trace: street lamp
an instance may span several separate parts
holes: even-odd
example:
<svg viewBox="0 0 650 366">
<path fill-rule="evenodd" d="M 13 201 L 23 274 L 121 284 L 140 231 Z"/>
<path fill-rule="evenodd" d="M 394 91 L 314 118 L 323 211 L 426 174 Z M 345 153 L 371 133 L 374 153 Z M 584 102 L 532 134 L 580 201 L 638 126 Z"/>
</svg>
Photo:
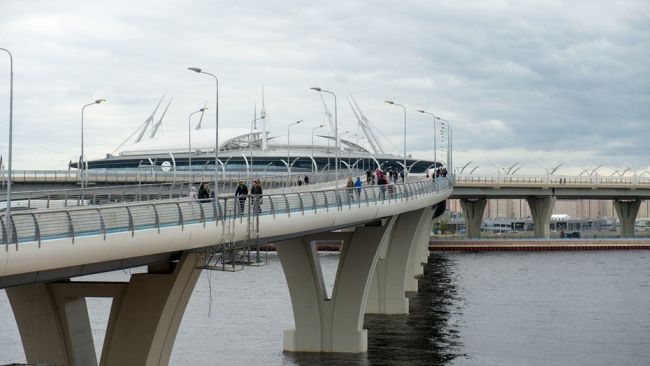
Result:
<svg viewBox="0 0 650 366">
<path fill-rule="evenodd" d="M 219 198 L 218 197 L 218 179 L 219 143 L 219 82 L 217 77 L 213 74 L 204 71 L 200 68 L 194 67 L 189 67 L 188 70 L 203 74 L 208 75 L 214 78 L 216 87 L 216 101 L 215 116 L 216 120 L 215 131 L 215 157 L 214 155 L 215 163 L 215 174 L 214 179 L 215 189 L 214 187 L 215 199 Z"/>
<path fill-rule="evenodd" d="M 406 160 L 407 156 L 406 149 L 406 109 L 404 105 L 396 103 L 393 101 L 388 100 L 384 102 L 391 105 L 399 106 L 403 108 L 404 114 L 404 165 L 404 177 L 406 177 L 407 169 L 407 165 Z"/>
<path fill-rule="evenodd" d="M 420 108 L 417 112 L 429 115 L 431 115 L 434 120 L 434 162 L 437 164 L 437 121 L 442 119 L 439 119 L 441 118 L 435 116 L 434 114 L 421 109 Z M 434 170 L 437 169 L 437 165 L 436 166 Z"/>
<path fill-rule="evenodd" d="M 335 124 L 334 128 L 335 132 L 335 143 L 336 147 L 335 162 L 335 189 L 338 190 L 339 186 L 339 146 L 338 129 L 337 106 L 337 97 L 335 93 L 318 87 L 313 87 L 309 88 L 316 91 L 320 93 L 324 92 L 330 94 L 334 97 L 335 113 Z"/>
<path fill-rule="evenodd" d="M 291 175 L 291 171 L 290 154 L 290 127 L 294 125 L 300 124 L 300 123 L 304 121 L 300 120 L 295 122 L 291 123 L 287 126 L 287 160 L 288 170 L 288 174 Z"/>
<path fill-rule="evenodd" d="M 83 189 L 85 185 L 84 182 L 86 179 L 86 168 L 84 156 L 84 111 L 86 107 L 101 103 L 107 101 L 104 99 L 98 99 L 93 102 L 83 106 L 81 112 L 81 153 L 80 162 L 81 166 L 77 168 L 82 170 L 81 179 L 81 188 Z"/>
<path fill-rule="evenodd" d="M 316 127 L 312 128 L 311 141 L 311 149 L 312 159 L 314 156 L 314 133 L 316 129 L 322 128 L 326 126 L 325 124 L 322 124 Z"/>
<path fill-rule="evenodd" d="M 10 95 L 9 118 L 9 122 L 8 133 L 9 137 L 8 148 L 8 174 L 7 191 L 6 214 L 5 218 L 7 223 L 7 238 L 5 238 L 6 243 L 11 243 L 13 230 L 12 231 L 11 206 L 11 198 L 12 176 L 12 136 L 13 114 L 13 57 L 10 51 L 4 48 L 0 48 L 0 50 L 5 51 L 9 55 L 10 65 Z"/>
<path fill-rule="evenodd" d="M 206 106 L 205 108 L 201 108 L 200 110 L 190 113 L 188 119 L 188 152 L 189 154 L 188 161 L 190 180 L 190 185 L 192 182 L 192 154 L 191 133 L 191 118 L 194 114 L 201 113 L 208 109 Z"/>
</svg>

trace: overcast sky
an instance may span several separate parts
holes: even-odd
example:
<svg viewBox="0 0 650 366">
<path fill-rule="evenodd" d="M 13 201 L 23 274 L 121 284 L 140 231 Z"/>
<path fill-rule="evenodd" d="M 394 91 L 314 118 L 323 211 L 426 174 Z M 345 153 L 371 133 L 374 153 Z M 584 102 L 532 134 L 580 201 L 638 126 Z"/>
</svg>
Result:
<svg viewBox="0 0 650 366">
<path fill-rule="evenodd" d="M 534 161 L 538 159 L 550 166 L 565 161 L 576 167 L 602 163 L 614 167 L 626 165 L 650 169 L 650 1 L 336 1 L 90 1 L 33 1 L 1 0 L 0 46 L 12 50 L 15 59 L 14 164 L 15 169 L 63 169 L 79 154 L 80 106 L 102 97 L 109 102 L 86 109 L 86 150 L 89 158 L 104 156 L 124 139 L 149 115 L 163 92 L 174 99 L 164 123 L 164 134 L 185 128 L 188 114 L 208 103 L 210 110 L 205 123 L 214 124 L 214 84 L 210 78 L 187 71 L 187 66 L 199 66 L 220 78 L 220 127 L 247 127 L 260 100 L 262 83 L 273 131 L 281 135 L 290 121 L 306 120 L 294 129 L 310 135 L 311 129 L 324 121 L 320 98 L 307 88 L 318 85 L 339 94 L 339 124 L 356 131 L 356 121 L 345 100 L 348 91 L 355 96 L 366 115 L 401 149 L 403 125 L 401 109 L 382 103 L 389 98 L 408 107 L 408 151 L 419 158 L 433 158 L 432 119 L 415 111 L 422 107 L 454 123 L 455 166 L 473 159 L 484 173 L 495 172 L 487 157 L 505 166 L 522 160 L 531 172 L 544 172 Z M 8 113 L 9 65 L 7 56 L 0 53 L 0 146 L 6 158 Z"/>
</svg>

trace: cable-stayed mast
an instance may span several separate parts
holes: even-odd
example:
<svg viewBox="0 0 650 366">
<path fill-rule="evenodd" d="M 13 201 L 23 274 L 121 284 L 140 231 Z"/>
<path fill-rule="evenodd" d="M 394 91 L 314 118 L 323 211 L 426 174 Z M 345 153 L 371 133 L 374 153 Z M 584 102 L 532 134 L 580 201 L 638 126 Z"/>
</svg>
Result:
<svg viewBox="0 0 650 366">
<path fill-rule="evenodd" d="M 135 144 L 141 141 L 150 123 L 152 123 L 155 115 L 164 98 L 167 94 L 165 92 L 154 109 L 150 116 L 144 121 L 140 128 L 140 132 L 135 140 Z M 131 135 L 116 148 L 116 150 L 124 144 L 132 135 Z M 138 131 L 138 129 L 135 130 Z"/>
<path fill-rule="evenodd" d="M 361 119 L 349 99 L 348 98 L 348 102 L 358 122 L 358 123 L 372 148 L 374 154 L 379 152 L 379 150 L 375 142 L 372 138 L 371 134 L 368 127 L 365 122 Z"/>
<path fill-rule="evenodd" d="M 268 146 L 267 126 L 266 115 L 265 104 L 264 91 L 264 87 L 262 84 L 262 105 L 260 115 L 261 120 L 262 140 L 262 150 L 267 150 Z"/>
<path fill-rule="evenodd" d="M 154 125 L 152 126 L 152 130 L 150 136 L 150 138 L 156 137 L 155 136 L 163 120 L 170 105 L 173 100 L 173 99 L 174 98 L 170 99 L 158 122 Z"/>
<path fill-rule="evenodd" d="M 364 132 L 370 143 L 375 146 L 378 151 L 375 151 L 375 153 L 386 154 L 384 147 L 375 134 L 373 125 L 366 117 L 361 110 L 356 101 L 352 95 L 350 96 L 359 113 L 363 125 L 367 126 L 367 132 L 364 128 Z"/>
</svg>

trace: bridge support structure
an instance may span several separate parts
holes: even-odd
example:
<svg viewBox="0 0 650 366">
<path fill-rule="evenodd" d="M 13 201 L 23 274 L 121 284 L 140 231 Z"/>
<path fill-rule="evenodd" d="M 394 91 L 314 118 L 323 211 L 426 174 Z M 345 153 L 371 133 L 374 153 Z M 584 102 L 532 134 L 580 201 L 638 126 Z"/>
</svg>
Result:
<svg viewBox="0 0 650 366">
<path fill-rule="evenodd" d="M 399 215 L 387 239 L 380 248 L 376 266 L 373 273 L 365 309 L 365 313 L 382 314 L 409 314 L 409 302 L 405 295 L 405 291 L 418 291 L 418 281 L 415 277 L 423 273 L 422 263 L 428 259 L 428 244 L 430 239 L 432 214 L 432 208 L 428 207 L 418 210 Z"/>
<path fill-rule="evenodd" d="M 178 262 L 149 266 L 148 273 L 134 274 L 129 282 L 61 282 L 19 286 L 6 289 L 15 316 L 28 364 L 49 363 L 71 365 L 97 365 L 97 361 L 85 297 L 113 298 L 100 362 L 101 366 L 126 365 L 167 365 L 183 314 L 200 273 L 201 260 L 196 253 L 185 253 Z"/>
<path fill-rule="evenodd" d="M 461 199 L 460 203 L 463 213 L 466 229 L 466 233 L 467 237 L 472 239 L 476 238 L 480 238 L 481 227 L 481 223 L 483 219 L 484 211 L 487 203 L 487 199 Z"/>
<path fill-rule="evenodd" d="M 555 196 L 548 196 L 546 197 L 528 197 L 527 201 L 529 205 L 534 225 L 534 235 L 538 238 L 550 238 L 550 221 L 556 198 Z"/>
<path fill-rule="evenodd" d="M 626 238 L 630 238 L 634 237 L 635 221 L 640 207 L 641 201 L 637 199 L 638 200 L 614 200 L 613 204 L 618 217 L 620 222 L 621 231 L 621 236 Z"/>
<path fill-rule="evenodd" d="M 367 351 L 367 332 L 362 326 L 371 287 L 375 288 L 373 295 L 374 307 L 385 309 L 384 313 L 408 313 L 408 301 L 405 297 L 405 289 L 410 288 L 417 290 L 414 267 L 421 263 L 423 250 L 419 247 L 428 245 L 432 212 L 430 207 L 391 217 L 366 226 L 357 227 L 343 243 L 332 294 L 328 295 L 324 282 L 315 242 L 319 234 L 277 242 L 276 247 L 288 285 L 294 314 L 295 329 L 284 330 L 284 350 L 296 352 L 329 352 L 358 353 Z M 382 270 L 376 270 L 380 256 L 382 256 Z"/>
</svg>

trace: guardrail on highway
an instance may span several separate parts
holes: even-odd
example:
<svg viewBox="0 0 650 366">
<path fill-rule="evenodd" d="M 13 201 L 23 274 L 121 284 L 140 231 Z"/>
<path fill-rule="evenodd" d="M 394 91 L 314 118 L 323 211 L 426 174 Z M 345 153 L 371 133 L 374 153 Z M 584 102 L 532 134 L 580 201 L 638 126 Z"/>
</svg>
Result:
<svg viewBox="0 0 650 366">
<path fill-rule="evenodd" d="M 650 177 L 614 177 L 594 175 L 592 176 L 570 176 L 548 175 L 529 176 L 509 175 L 490 175 L 486 176 L 468 175 L 461 175 L 459 176 L 454 176 L 455 183 L 501 184 L 527 184 L 560 185 L 635 185 L 650 186 Z"/>
<path fill-rule="evenodd" d="M 94 206 L 83 206 L 74 208 L 26 211 L 18 211 L 11 214 L 13 231 L 11 243 L 8 239 L 5 215 L 0 216 L 1 244 L 5 244 L 7 251 L 10 243 L 15 244 L 18 251 L 19 243 L 28 242 L 38 242 L 39 247 L 44 240 L 63 238 L 74 238 L 91 235 L 106 235 L 116 232 L 133 232 L 145 229 L 160 229 L 167 226 L 182 226 L 190 224 L 215 224 L 231 219 L 243 219 L 256 216 L 286 214 L 304 215 L 307 211 L 322 211 L 339 210 L 345 207 L 376 205 L 384 200 L 393 203 L 404 201 L 426 194 L 443 192 L 452 188 L 449 180 L 442 178 L 434 180 L 428 179 L 410 183 L 378 186 L 374 185 L 358 188 L 347 188 L 254 196 L 249 196 L 242 200 L 236 197 L 221 197 L 217 200 L 195 200 L 183 199 Z"/>
</svg>

